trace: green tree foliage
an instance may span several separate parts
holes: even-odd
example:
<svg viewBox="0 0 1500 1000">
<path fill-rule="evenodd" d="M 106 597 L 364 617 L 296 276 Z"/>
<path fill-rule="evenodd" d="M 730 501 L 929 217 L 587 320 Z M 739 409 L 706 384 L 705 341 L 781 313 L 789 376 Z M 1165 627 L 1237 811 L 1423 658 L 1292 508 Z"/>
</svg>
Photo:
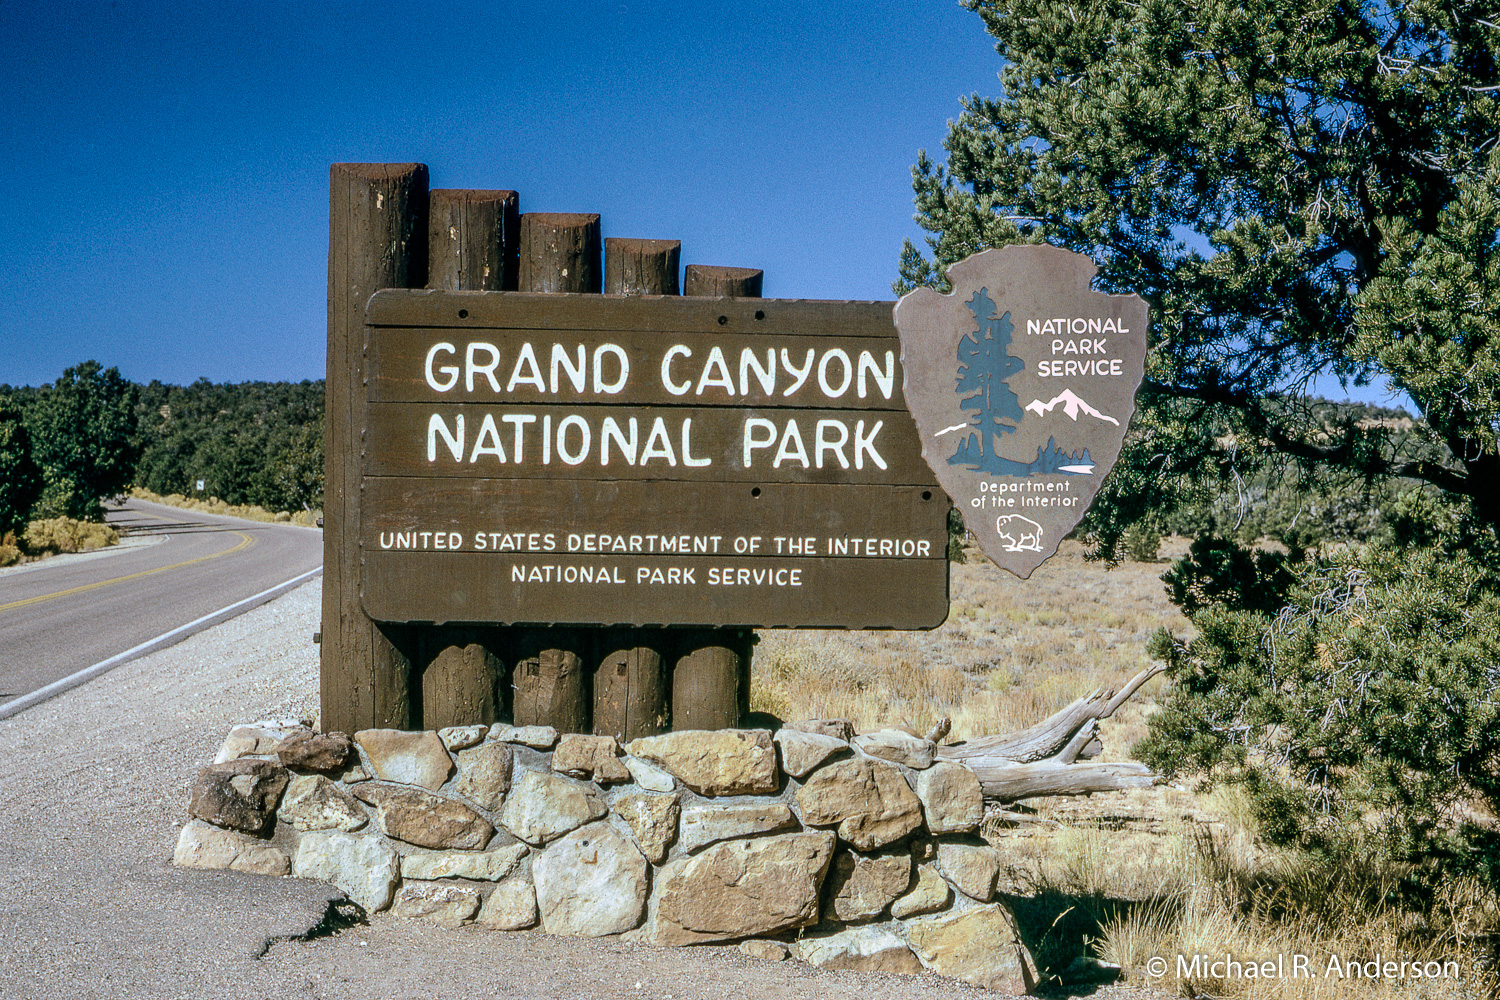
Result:
<svg viewBox="0 0 1500 1000">
<path fill-rule="evenodd" d="M 983 19 L 1003 59 L 1001 98 L 971 97 L 949 131 L 947 168 L 922 156 L 913 172 L 919 223 L 932 232 L 930 260 L 908 242 L 896 290 L 942 285 L 945 266 L 985 247 L 1043 240 L 1088 254 L 1099 263 L 1101 290 L 1141 293 L 1152 305 L 1153 325 L 1142 414 L 1090 527 L 1108 551 L 1133 519 L 1170 508 L 1268 453 L 1371 477 L 1404 477 L 1464 498 L 1492 526 L 1500 522 L 1496 430 L 1500 417 L 1500 245 L 1500 91 L 1500 34 L 1486 6 L 1471 2 L 1365 5 L 1336 0 L 965 0 Z M 1426 418 L 1414 435 L 1367 423 L 1330 424 L 1298 395 L 1317 374 L 1360 385 L 1382 376 L 1410 395 Z"/>
<path fill-rule="evenodd" d="M 32 509 L 41 493 L 42 485 L 41 473 L 33 458 L 30 437 L 22 418 L 20 409 L 9 399 L 0 398 L 0 534 L 24 529 Z"/>
<path fill-rule="evenodd" d="M 1482 567 L 1452 546 L 1406 542 L 1347 551 L 1337 560 L 1301 562 L 1294 578 L 1284 565 L 1236 565 L 1232 574 L 1204 574 L 1204 554 L 1196 552 L 1179 561 L 1177 581 L 1239 579 L 1244 587 L 1198 606 L 1191 618 L 1199 634 L 1185 645 L 1159 632 L 1151 652 L 1167 659 L 1175 687 L 1136 753 L 1167 774 L 1201 772 L 1248 784 L 1263 836 L 1333 857 L 1383 857 L 1402 864 L 1416 887 L 1459 874 L 1474 874 L 1500 888 L 1500 830 L 1483 816 L 1500 814 L 1500 705 L 1500 599 Z M 1413 516 L 1426 524 L 1458 513 L 1416 492 L 1403 499 L 1396 521 Z"/>
<path fill-rule="evenodd" d="M 155 381 L 141 388 L 136 414 L 143 449 L 136 473 L 136 484 L 157 493 L 220 498 L 231 503 L 257 504 L 273 510 L 310 509 L 321 506 L 323 487 L 322 442 L 323 382 L 215 384 L 201 378 L 189 386 L 170 386 Z"/>
<path fill-rule="evenodd" d="M 983 248 L 1044 240 L 1093 257 L 1101 291 L 1141 293 L 1153 310 L 1146 380 L 1123 454 L 1084 525 L 1107 556 L 1133 524 L 1198 516 L 1205 536 L 1167 578 L 1197 631 L 1189 642 L 1158 637 L 1173 683 L 1138 753 L 1169 774 L 1197 772 L 1248 783 L 1267 837 L 1316 851 L 1375 853 L 1401 862 L 1418 883 L 1472 870 L 1500 888 L 1495 816 L 1500 808 L 1500 453 L 1500 28 L 1490 7 L 1468 0 L 1393 5 L 1314 0 L 962 0 L 982 18 L 1003 60 L 1000 97 L 971 96 L 948 132 L 946 167 L 921 156 L 913 172 L 919 223 L 933 234 L 926 255 L 907 243 L 896 288 L 942 287 L 945 266 Z M 1255 529 L 1249 497 L 1268 511 L 1305 511 L 1349 544 L 1284 558 L 1252 555 L 1226 539 Z M 1358 386 L 1383 379 L 1417 404 L 1419 421 L 1342 409 L 1306 395 L 1320 375 Z M 1299 514 L 1271 518 L 1300 550 Z"/>
<path fill-rule="evenodd" d="M 125 490 L 131 483 L 137 451 L 134 441 L 136 387 L 122 378 L 116 368 L 105 369 L 96 361 L 87 361 L 66 370 L 56 382 L 38 392 L 26 408 L 24 421 L 32 442 L 33 455 L 42 472 L 43 488 L 31 516 L 42 518 L 64 516 L 87 520 L 103 520 L 102 500 Z"/>
</svg>

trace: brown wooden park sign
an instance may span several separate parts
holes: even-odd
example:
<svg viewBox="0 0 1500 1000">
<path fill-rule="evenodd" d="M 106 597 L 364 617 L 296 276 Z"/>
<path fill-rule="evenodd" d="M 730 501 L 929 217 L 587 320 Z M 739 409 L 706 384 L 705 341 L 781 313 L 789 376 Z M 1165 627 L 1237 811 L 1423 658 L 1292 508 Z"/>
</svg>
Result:
<svg viewBox="0 0 1500 1000">
<path fill-rule="evenodd" d="M 898 340 L 891 303 L 759 299 L 760 271 L 690 266 L 678 295 L 679 244 L 669 240 L 600 240 L 598 215 L 519 215 L 514 191 L 428 191 L 424 165 L 338 164 L 331 171 L 324 590 L 321 671 L 323 729 L 422 728 L 512 720 L 632 738 L 668 729 L 736 726 L 747 711 L 751 627 L 936 628 L 948 615 L 947 496 L 991 495 L 949 471 L 992 461 L 984 426 L 966 449 L 935 462 L 930 436 L 958 437 L 954 413 L 968 407 L 956 348 L 934 332 L 955 314 L 993 347 L 997 316 L 939 297 L 909 315 L 938 352 L 924 359 L 905 325 Z M 1079 478 L 1081 458 L 1045 455 L 1029 473 L 998 467 L 983 473 L 1041 483 Z M 1073 491 L 1076 522 L 1120 445 L 1092 444 L 1091 487 Z M 1110 412 L 1122 434 L 1140 365 L 1131 361 Z M 986 347 L 986 384 L 1015 374 Z M 1004 401 L 979 421 L 1007 417 Z M 910 399 L 914 387 L 940 404 Z M 1012 308 L 1003 323 L 1027 322 Z"/>
<path fill-rule="evenodd" d="M 898 349 L 889 304 L 439 291 L 382 291 L 366 310 L 367 392 L 361 510 L 364 608 L 377 621 L 932 629 L 947 617 L 946 515 L 949 505 L 925 463 L 901 394 Z"/>
</svg>

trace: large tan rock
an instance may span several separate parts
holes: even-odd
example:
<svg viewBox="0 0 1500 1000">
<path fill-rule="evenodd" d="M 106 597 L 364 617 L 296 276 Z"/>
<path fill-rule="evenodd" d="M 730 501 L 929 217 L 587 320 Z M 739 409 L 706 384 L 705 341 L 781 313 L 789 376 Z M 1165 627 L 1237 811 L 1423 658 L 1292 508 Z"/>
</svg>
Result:
<svg viewBox="0 0 1500 1000">
<path fill-rule="evenodd" d="M 905 893 L 911 881 L 912 861 L 910 853 L 903 849 L 871 854 L 857 853 L 846 849 L 837 853 L 829 873 L 826 893 L 833 918 L 845 922 L 856 922 L 875 919 L 899 896 Z"/>
<path fill-rule="evenodd" d="M 355 757 L 353 746 L 349 736 L 343 732 L 320 733 L 307 728 L 290 734 L 277 748 L 277 757 L 285 767 L 324 772 L 342 771 Z"/>
<path fill-rule="evenodd" d="M 629 753 L 661 766 L 694 791 L 703 795 L 765 794 L 776 791 L 778 784 L 776 755 L 769 730 L 684 730 L 634 740 L 628 746 Z"/>
<path fill-rule="evenodd" d="M 740 943 L 738 950 L 747 956 L 765 961 L 778 962 L 786 960 L 789 955 L 789 946 L 783 942 L 763 939 L 752 939 Z"/>
<path fill-rule="evenodd" d="M 935 758 L 936 746 L 932 741 L 897 730 L 887 729 L 856 736 L 850 741 L 854 746 L 868 755 L 917 769 L 924 769 L 932 766 Z"/>
<path fill-rule="evenodd" d="M 953 897 L 953 890 L 928 864 L 917 865 L 917 876 L 915 885 L 891 904 L 891 912 L 894 917 L 903 918 L 941 911 L 948 907 Z"/>
<path fill-rule="evenodd" d="M 814 720 L 797 720 L 783 723 L 782 729 L 832 737 L 847 743 L 855 733 L 852 721 L 845 719 L 816 719 Z"/>
<path fill-rule="evenodd" d="M 851 753 L 851 747 L 846 741 L 830 736 L 817 733 L 810 733 L 784 728 L 776 732 L 774 739 L 780 750 L 782 767 L 788 774 L 800 778 L 835 755 Z"/>
<path fill-rule="evenodd" d="M 922 803 L 927 829 L 934 834 L 957 833 L 968 832 L 978 827 L 984 816 L 984 803 L 980 782 L 974 772 L 962 764 L 943 761 L 918 774 L 915 790 Z"/>
<path fill-rule="evenodd" d="M 458 793 L 483 808 L 493 812 L 500 808 L 510 787 L 513 762 L 513 750 L 507 743 L 495 742 L 457 752 L 459 779 L 454 788 Z"/>
<path fill-rule="evenodd" d="M 524 873 L 517 873 L 501 881 L 485 901 L 476 919 L 479 925 L 495 930 L 514 931 L 534 926 L 538 920 L 538 911 L 534 886 L 531 877 Z"/>
<path fill-rule="evenodd" d="M 371 729 L 355 733 L 355 740 L 369 759 L 375 777 L 382 780 L 420 786 L 433 792 L 443 785 L 452 771 L 452 762 L 440 737 L 435 731 L 413 732 L 390 729 Z"/>
<path fill-rule="evenodd" d="M 802 938 L 793 947 L 794 956 L 811 965 L 826 969 L 905 974 L 919 974 L 924 970 L 921 962 L 903 940 L 888 927 L 861 927 L 826 936 Z"/>
<path fill-rule="evenodd" d="M 1000 869 L 1000 856 L 994 848 L 982 843 L 946 842 L 938 844 L 936 864 L 938 872 L 951 884 L 966 895 L 981 902 L 987 902 L 993 897 Z"/>
<path fill-rule="evenodd" d="M 461 878 L 479 881 L 499 881 L 514 873 L 529 850 L 525 844 L 512 844 L 494 850 L 476 853 L 462 852 L 411 853 L 402 857 L 401 874 L 404 879 L 435 880 L 451 878 Z"/>
<path fill-rule="evenodd" d="M 682 811 L 679 840 L 684 851 L 692 851 L 714 842 L 780 830 L 796 824 L 788 805 L 777 802 L 759 802 L 735 804 L 691 806 Z"/>
<path fill-rule="evenodd" d="M 675 780 L 670 773 L 655 765 L 635 757 L 627 756 L 624 760 L 625 765 L 635 783 L 647 791 L 667 793 L 675 790 Z"/>
<path fill-rule="evenodd" d="M 560 738 L 552 760 L 552 770 L 576 777 L 591 778 L 601 784 L 616 784 L 632 781 L 631 773 L 619 756 L 619 745 L 612 735 L 565 734 Z"/>
<path fill-rule="evenodd" d="M 597 787 L 556 775 L 528 771 L 523 774 L 506 802 L 500 818 L 505 828 L 522 840 L 534 846 L 542 845 L 605 815 L 609 810 Z"/>
<path fill-rule="evenodd" d="M 907 937 L 913 951 L 919 956 L 926 967 L 941 975 L 993 989 L 1003 989 L 1020 995 L 1025 987 L 1021 959 L 1008 916 L 997 903 L 929 917 L 920 917 L 906 921 Z"/>
<path fill-rule="evenodd" d="M 711 846 L 699 854 L 680 858 L 662 868 L 657 874 L 653 924 L 647 938 L 657 945 L 671 946 L 766 935 L 813 925 L 818 919 L 819 893 L 837 841 L 830 831 L 820 831 L 728 842 Z"/>
<path fill-rule="evenodd" d="M 436 849 L 478 850 L 486 846 L 494 832 L 494 827 L 474 810 L 463 804 L 416 788 L 372 782 L 357 785 L 353 794 L 359 799 L 376 807 L 379 825 L 387 835 L 418 846 Z"/>
<path fill-rule="evenodd" d="M 505 742 L 524 745 L 540 750 L 545 750 L 553 746 L 558 740 L 558 731 L 552 726 L 524 726 L 520 727 L 503 723 L 495 723 L 489 730 L 489 739 Z"/>
<path fill-rule="evenodd" d="M 390 903 L 393 888 L 399 877 L 399 858 L 394 850 L 378 836 L 354 835 L 337 831 L 314 831 L 301 836 L 292 864 L 292 874 L 297 877 L 327 881 L 344 891 L 351 900 L 371 913 L 383 909 Z"/>
<path fill-rule="evenodd" d="M 606 823 L 595 823 L 564 836 L 534 860 L 532 873 L 542 925 L 547 933 L 567 936 L 594 937 L 622 933 L 639 925 L 646 905 L 649 865 L 633 844 Z"/>
<path fill-rule="evenodd" d="M 805 824 L 817 826 L 837 825 L 839 837 L 860 850 L 870 851 L 901 839 L 922 825 L 921 804 L 898 769 L 890 764 L 864 757 L 834 763 L 815 771 L 795 796 Z"/>
<path fill-rule="evenodd" d="M 251 724 L 232 727 L 213 763 L 224 763 L 249 755 L 262 755 L 275 754 L 284 740 L 294 733 L 305 731 L 307 727 L 298 720 L 265 720 Z"/>
<path fill-rule="evenodd" d="M 283 796 L 277 814 L 279 819 L 301 831 L 335 829 L 348 832 L 359 829 L 369 821 L 366 811 L 354 797 L 323 775 L 300 775 L 293 778 Z"/>
<path fill-rule="evenodd" d="M 188 811 L 191 816 L 214 825 L 253 834 L 267 833 L 274 823 L 275 810 L 291 776 L 285 768 L 276 763 L 253 759 L 237 759 L 219 764 L 213 764 L 201 770 L 190 789 Z"/>
<path fill-rule="evenodd" d="M 290 870 L 291 860 L 282 850 L 234 831 L 217 828 L 196 819 L 183 826 L 173 857 L 173 863 L 181 867 L 212 869 L 226 869 L 268 875 L 287 875 Z"/>
<path fill-rule="evenodd" d="M 654 864 L 661 863 L 677 835 L 680 812 L 679 796 L 675 793 L 669 795 L 633 793 L 616 797 L 610 808 L 629 825 L 639 847 L 646 858 Z"/>
<path fill-rule="evenodd" d="M 475 746 L 481 743 L 488 736 L 489 727 L 485 725 L 469 725 L 448 727 L 438 730 L 438 735 L 448 750 L 455 752 Z"/>
<path fill-rule="evenodd" d="M 480 908 L 481 900 L 478 891 L 457 885 L 438 884 L 404 883 L 397 892 L 391 908 L 392 914 L 399 917 L 426 919 L 444 926 L 456 927 L 472 919 Z"/>
</svg>

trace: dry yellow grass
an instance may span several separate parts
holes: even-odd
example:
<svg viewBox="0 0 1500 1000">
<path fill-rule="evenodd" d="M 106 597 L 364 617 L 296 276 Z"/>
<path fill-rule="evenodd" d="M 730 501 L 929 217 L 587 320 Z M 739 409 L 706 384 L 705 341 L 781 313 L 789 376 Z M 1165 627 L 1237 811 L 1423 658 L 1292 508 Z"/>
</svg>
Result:
<svg viewBox="0 0 1500 1000">
<path fill-rule="evenodd" d="M 118 544 L 119 536 L 115 529 L 107 524 L 81 521 L 65 517 L 59 517 L 29 522 L 21 538 L 21 545 L 29 554 L 36 555 L 83 552 Z"/>
<path fill-rule="evenodd" d="M 825 631 L 764 631 L 755 653 L 751 708 L 789 719 L 830 717 L 849 718 L 861 731 L 900 722 L 924 731 L 945 714 L 952 719 L 954 739 L 1019 729 L 1037 721 L 1098 686 L 1117 687 L 1150 663 L 1143 646 L 1155 628 L 1165 626 L 1181 633 L 1188 624 L 1168 602 L 1159 578 L 1167 563 L 1126 563 L 1112 570 L 1083 560 L 1081 544 L 1066 541 L 1061 551 L 1024 582 L 999 569 L 975 550 L 969 550 L 969 562 L 951 566 L 951 611 L 947 622 L 932 632 Z M 1127 747 L 1144 732 L 1143 715 L 1156 682 L 1106 726 L 1106 745 Z M 1186 542 L 1169 542 L 1169 552 L 1185 551 Z"/>
<path fill-rule="evenodd" d="M 322 511 L 270 511 L 258 505 L 242 505 L 230 504 L 215 497 L 204 499 L 189 498 L 179 494 L 160 495 L 139 487 L 133 487 L 129 493 L 132 497 L 189 510 L 193 510 L 270 523 L 287 523 L 307 527 L 314 527 Z"/>
</svg>

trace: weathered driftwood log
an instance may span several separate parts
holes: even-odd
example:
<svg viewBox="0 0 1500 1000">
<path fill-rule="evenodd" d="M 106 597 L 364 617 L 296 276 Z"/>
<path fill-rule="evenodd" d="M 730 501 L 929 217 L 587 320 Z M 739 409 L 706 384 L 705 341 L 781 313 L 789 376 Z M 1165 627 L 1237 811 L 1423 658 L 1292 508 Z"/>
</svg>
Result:
<svg viewBox="0 0 1500 1000">
<path fill-rule="evenodd" d="M 1036 725 L 1014 733 L 981 737 L 937 749 L 938 758 L 964 764 L 978 775 L 985 798 L 1003 803 L 1036 796 L 1075 795 L 1151 786 L 1160 779 L 1145 766 L 1135 762 L 1083 762 L 1103 752 L 1098 736 L 1098 721 L 1109 717 L 1145 683 L 1165 668 L 1157 663 L 1135 675 L 1118 693 L 1101 689 L 1079 699 Z"/>
</svg>

